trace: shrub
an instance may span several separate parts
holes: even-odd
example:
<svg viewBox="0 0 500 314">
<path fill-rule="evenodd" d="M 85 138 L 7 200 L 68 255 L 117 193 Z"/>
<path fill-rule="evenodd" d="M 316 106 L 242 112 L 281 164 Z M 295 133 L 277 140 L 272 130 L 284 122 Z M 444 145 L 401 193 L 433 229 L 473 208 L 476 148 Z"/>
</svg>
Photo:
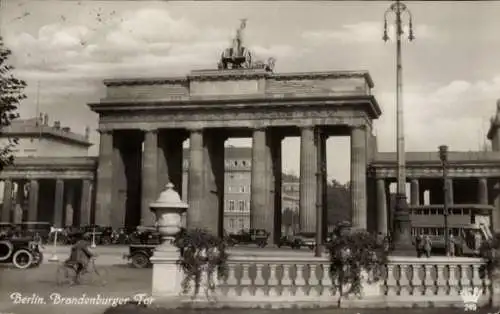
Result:
<svg viewBox="0 0 500 314">
<path fill-rule="evenodd" d="M 350 224 L 346 222 L 341 222 L 335 226 L 333 233 L 332 239 L 327 248 L 330 256 L 330 273 L 332 281 L 339 291 L 340 295 L 338 301 L 338 306 L 340 307 L 342 297 L 351 294 L 361 295 L 362 291 L 362 271 L 366 271 L 370 275 L 368 279 L 370 283 L 379 281 L 382 277 L 382 273 L 387 261 L 388 253 L 384 241 L 371 234 L 364 230 L 352 230 Z M 347 291 L 343 291 L 346 287 Z"/>
<path fill-rule="evenodd" d="M 205 293 L 208 298 L 209 292 L 215 290 L 214 276 L 218 279 L 227 277 L 227 262 L 228 256 L 225 243 L 222 239 L 202 229 L 193 229 L 191 230 L 184 230 L 180 232 L 174 244 L 179 248 L 180 257 L 177 263 L 183 268 L 184 276 L 182 283 L 183 292 L 188 294 L 194 286 L 193 294 L 193 298 L 197 296 L 205 277 L 206 279 Z"/>
</svg>

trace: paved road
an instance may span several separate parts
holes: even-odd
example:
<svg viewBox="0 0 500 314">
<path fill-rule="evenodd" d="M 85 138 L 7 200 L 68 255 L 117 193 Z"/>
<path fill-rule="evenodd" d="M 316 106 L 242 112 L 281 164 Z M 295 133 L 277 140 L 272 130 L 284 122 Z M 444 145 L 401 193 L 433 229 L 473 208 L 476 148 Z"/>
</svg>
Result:
<svg viewBox="0 0 500 314">
<path fill-rule="evenodd" d="M 307 249 L 299 250 L 292 250 L 289 248 L 279 248 L 268 247 L 264 248 L 252 247 L 239 246 L 228 249 L 228 251 L 231 256 L 243 256 L 247 257 L 268 256 L 272 257 L 295 256 L 313 256 L 313 252 Z M 127 260 L 122 258 L 124 254 L 128 253 L 128 246 L 118 245 L 112 245 L 108 246 L 98 246 L 93 249 L 99 256 L 96 262 L 101 265 L 106 265 L 127 264 Z M 68 259 L 71 247 L 69 246 L 45 246 L 43 250 L 45 262 L 48 262 L 55 254 L 59 260 Z"/>
</svg>

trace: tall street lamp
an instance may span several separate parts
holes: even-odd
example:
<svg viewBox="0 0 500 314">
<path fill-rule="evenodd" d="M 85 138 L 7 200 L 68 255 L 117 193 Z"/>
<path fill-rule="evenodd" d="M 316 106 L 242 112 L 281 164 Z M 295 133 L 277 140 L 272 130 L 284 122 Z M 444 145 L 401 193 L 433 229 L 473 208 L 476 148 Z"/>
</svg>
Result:
<svg viewBox="0 0 500 314">
<path fill-rule="evenodd" d="M 449 231 L 448 222 L 449 206 L 448 202 L 449 198 L 448 182 L 448 146 L 442 144 L 439 148 L 439 156 L 441 161 L 442 169 L 443 191 L 444 198 L 443 205 L 444 225 L 444 229 L 445 251 L 447 256 L 449 256 Z"/>
<path fill-rule="evenodd" d="M 396 36 L 396 66 L 397 70 L 396 75 L 397 86 L 396 93 L 397 121 L 397 182 L 396 207 L 394 218 L 393 238 L 395 252 L 402 254 L 413 250 L 411 236 L 411 225 L 409 211 L 407 203 L 406 190 L 405 148 L 404 127 L 404 122 L 402 94 L 402 68 L 401 45 L 401 38 L 404 33 L 402 17 L 407 15 L 409 31 L 408 38 L 412 42 L 415 38 L 413 33 L 412 20 L 412 15 L 405 5 L 398 0 L 392 4 L 386 11 L 384 15 L 384 31 L 383 40 L 387 42 L 389 40 L 387 22 L 388 16 L 393 12 L 395 16 Z"/>
</svg>

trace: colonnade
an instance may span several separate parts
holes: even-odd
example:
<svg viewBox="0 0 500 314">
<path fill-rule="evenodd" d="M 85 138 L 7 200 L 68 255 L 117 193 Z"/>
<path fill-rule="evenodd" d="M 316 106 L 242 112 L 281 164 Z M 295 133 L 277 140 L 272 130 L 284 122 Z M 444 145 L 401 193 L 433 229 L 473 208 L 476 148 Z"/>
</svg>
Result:
<svg viewBox="0 0 500 314">
<path fill-rule="evenodd" d="M 500 203 L 500 191 L 498 185 L 493 182 L 489 182 L 488 178 L 482 177 L 477 178 L 449 178 L 446 180 L 447 196 L 444 195 L 442 178 L 423 178 L 419 179 L 415 178 L 409 180 L 410 186 L 409 204 L 415 206 L 422 205 L 443 204 L 444 197 L 448 197 L 447 203 L 451 205 L 455 203 L 462 204 L 479 204 L 486 205 L 494 203 Z M 376 185 L 377 213 L 377 224 L 378 232 L 386 233 L 390 229 L 388 225 L 391 220 L 389 210 L 389 184 L 393 181 L 385 178 L 376 178 Z M 500 218 L 498 210 L 493 210 L 493 226 L 499 226 Z M 424 196 L 427 191 L 429 194 L 429 204 L 425 204 Z"/>
<path fill-rule="evenodd" d="M 201 227 L 218 234 L 223 232 L 224 190 L 224 144 L 233 129 L 199 129 L 108 130 L 101 131 L 99 160 L 97 173 L 96 224 L 118 227 L 129 224 L 152 225 L 155 219 L 148 205 L 155 200 L 167 182 L 171 181 L 179 192 L 182 186 L 182 143 L 189 137 L 189 159 L 187 200 L 189 207 L 187 214 L 188 227 Z M 250 207 L 251 227 L 271 231 L 271 239 L 278 239 L 281 227 L 281 160 L 282 142 L 285 136 L 300 134 L 300 197 L 299 216 L 301 232 L 320 232 L 327 226 L 323 222 L 326 206 L 325 198 L 326 180 L 326 141 L 329 135 L 327 128 L 309 125 L 292 130 L 268 127 L 260 127 L 242 131 L 252 139 L 251 198 Z M 351 166 L 352 222 L 355 227 L 367 229 L 366 171 L 368 126 L 350 127 L 351 143 Z M 141 192 L 134 196 L 134 189 Z"/>
<path fill-rule="evenodd" d="M 41 179 L 21 180 L 7 179 L 3 181 L 3 201 L 1 215 L 1 220 L 5 222 L 11 222 L 15 223 L 26 222 L 35 222 L 39 221 L 46 222 L 50 222 L 56 227 L 62 227 L 70 225 L 87 225 L 91 223 L 91 214 L 93 186 L 93 181 L 88 179 L 78 180 L 50 179 Z"/>
</svg>

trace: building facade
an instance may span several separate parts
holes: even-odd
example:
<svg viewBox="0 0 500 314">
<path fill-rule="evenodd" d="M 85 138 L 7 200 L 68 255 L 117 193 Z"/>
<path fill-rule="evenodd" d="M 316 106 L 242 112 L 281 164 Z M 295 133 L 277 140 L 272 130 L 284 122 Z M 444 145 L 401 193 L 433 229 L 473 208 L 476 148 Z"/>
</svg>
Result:
<svg viewBox="0 0 500 314">
<path fill-rule="evenodd" d="M 227 146 L 225 152 L 224 197 L 224 230 L 228 233 L 235 233 L 241 230 L 251 228 L 250 219 L 251 179 L 251 167 L 252 151 L 251 147 L 239 147 Z M 283 182 L 282 205 L 282 212 L 286 209 L 293 209 L 298 210 L 298 185 L 297 178 L 292 182 L 289 176 L 284 176 Z M 188 179 L 189 157 L 189 150 L 185 149 L 183 153 L 183 182 L 182 195 L 183 199 L 188 199 Z"/>
<path fill-rule="evenodd" d="M 21 119 L 14 120 L 10 126 L 3 129 L 1 141 L 3 146 L 8 143 L 8 138 L 18 138 L 18 143 L 13 149 L 14 163 L 3 170 L 0 174 L 1 182 L 0 186 L 2 205 L 1 220 L 5 222 L 41 221 L 50 222 L 59 227 L 77 224 L 88 224 L 92 221 L 93 188 L 96 166 L 96 159 L 88 156 L 88 150 L 91 145 L 88 138 L 89 130 L 83 135 L 72 132 L 70 128 L 62 126 L 58 120 L 49 126 L 48 115 L 43 114 L 39 117 L 25 120 Z"/>
</svg>

